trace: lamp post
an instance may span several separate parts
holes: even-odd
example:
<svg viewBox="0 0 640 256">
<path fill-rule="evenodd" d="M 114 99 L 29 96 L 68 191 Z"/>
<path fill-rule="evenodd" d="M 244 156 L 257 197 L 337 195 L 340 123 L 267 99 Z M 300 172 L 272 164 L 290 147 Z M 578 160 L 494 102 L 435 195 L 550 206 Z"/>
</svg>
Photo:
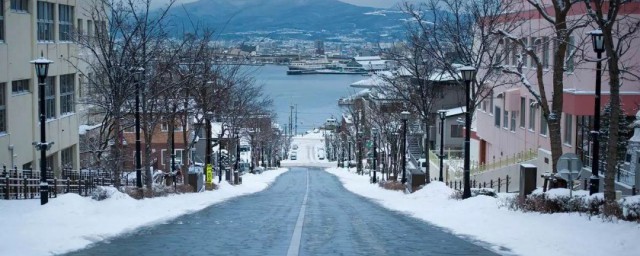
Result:
<svg viewBox="0 0 640 256">
<path fill-rule="evenodd" d="M 357 132 L 357 164 L 356 162 L 357 172 L 361 175 L 365 174 L 364 173 L 363 169 L 362 162 L 363 140 L 363 133 L 361 129 Z"/>
<path fill-rule="evenodd" d="M 348 156 L 347 169 L 350 170 L 351 153 L 351 141 L 349 140 L 347 141 L 348 147 L 348 154 L 347 154 Z"/>
<path fill-rule="evenodd" d="M 377 128 L 373 127 L 371 130 L 371 132 L 373 136 L 373 176 L 372 181 L 373 183 L 377 183 L 376 170 L 377 172 L 377 153 L 376 144 L 377 132 Z"/>
<path fill-rule="evenodd" d="M 222 141 L 223 133 L 221 133 L 219 134 L 218 147 L 219 147 L 218 154 L 219 176 L 219 183 L 221 182 L 222 174 L 223 167 L 221 150 L 222 146 Z"/>
<path fill-rule="evenodd" d="M 236 130 L 235 132 L 236 142 L 236 153 L 235 166 L 234 164 L 235 171 L 238 171 L 239 169 L 240 150 L 240 142 L 239 131 Z"/>
<path fill-rule="evenodd" d="M 476 68 L 469 66 L 465 66 L 458 69 L 462 73 L 462 77 L 465 82 L 466 105 L 465 116 L 465 138 L 464 145 L 465 149 L 464 154 L 464 180 L 463 199 L 471 197 L 470 186 L 470 141 L 471 119 L 470 111 L 471 111 L 470 103 L 470 99 L 471 95 L 470 90 L 472 80 L 475 78 Z"/>
<path fill-rule="evenodd" d="M 212 161 L 212 147 L 211 143 L 212 143 L 211 139 L 212 135 L 212 127 L 211 123 L 214 115 L 214 113 L 210 111 L 209 111 L 205 113 L 205 134 L 206 138 L 205 147 L 205 175 L 208 175 L 207 169 L 212 168 L 211 159 Z M 208 177 L 204 176 L 208 179 L 204 179 L 209 181 Z"/>
<path fill-rule="evenodd" d="M 439 177 L 438 181 L 443 182 L 443 169 L 444 149 L 444 123 L 446 116 L 447 111 L 445 110 L 439 110 L 438 112 L 440 119 L 441 123 L 440 124 L 440 148 L 439 161 L 440 159 L 439 166 Z"/>
<path fill-rule="evenodd" d="M 29 62 L 34 64 L 39 86 L 38 87 L 38 98 L 40 130 L 40 142 L 34 142 L 36 150 L 40 150 L 40 166 L 41 170 L 40 185 L 40 189 L 41 205 L 48 203 L 48 191 L 49 191 L 46 173 L 47 168 L 46 163 L 46 152 L 54 142 L 48 143 L 46 141 L 46 129 L 45 125 L 46 120 L 45 105 L 45 81 L 48 74 L 48 67 L 53 61 L 45 59 L 42 54 L 39 58 Z"/>
<path fill-rule="evenodd" d="M 402 184 L 405 184 L 407 180 L 406 175 L 406 162 L 407 142 L 407 122 L 410 114 L 409 112 L 405 110 L 405 111 L 401 112 L 401 117 L 403 124 L 403 139 L 402 146 L 403 144 L 402 159 L 402 178 L 401 180 Z"/>
<path fill-rule="evenodd" d="M 600 145 L 599 141 L 601 100 L 601 74 L 602 70 L 601 63 L 602 54 L 604 51 L 604 39 L 602 31 L 598 29 L 588 33 L 592 36 L 593 50 L 597 53 L 596 68 L 595 100 L 594 109 L 594 127 L 591 133 L 593 139 L 592 162 L 592 175 L 590 178 L 590 194 L 598 193 L 599 189 L 599 153 Z"/>
<path fill-rule="evenodd" d="M 135 156 L 136 166 L 136 184 L 137 188 L 142 189 L 142 173 L 141 158 L 141 154 L 140 121 L 140 85 L 142 81 L 142 77 L 144 72 L 144 68 L 140 67 L 133 69 L 133 75 L 135 82 L 135 106 L 136 110 L 135 115 L 135 124 L 136 140 L 135 144 L 136 150 Z"/>
<path fill-rule="evenodd" d="M 175 114 L 177 110 L 177 105 L 175 102 L 173 105 L 173 114 L 171 122 L 172 122 L 171 129 L 172 129 L 171 134 L 171 161 L 172 161 L 171 165 L 171 169 L 170 173 L 174 174 L 174 172 L 176 169 L 175 156 L 176 158 L 175 151 L 175 124 Z M 175 175 L 173 175 L 174 179 L 174 183 L 175 181 Z"/>
</svg>

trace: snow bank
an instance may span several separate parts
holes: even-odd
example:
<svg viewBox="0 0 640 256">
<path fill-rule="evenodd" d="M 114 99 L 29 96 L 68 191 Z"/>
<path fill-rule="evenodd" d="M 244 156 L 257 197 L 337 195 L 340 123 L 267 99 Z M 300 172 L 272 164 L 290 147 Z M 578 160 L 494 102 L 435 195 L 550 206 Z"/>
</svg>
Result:
<svg viewBox="0 0 640 256">
<path fill-rule="evenodd" d="M 369 177 L 357 175 L 340 168 L 328 168 L 328 172 L 338 176 L 348 190 L 368 198 L 387 208 L 405 213 L 413 217 L 424 220 L 451 232 L 475 240 L 491 244 L 490 248 L 499 253 L 523 255 L 636 255 L 640 250 L 640 224 L 622 221 L 606 222 L 598 218 L 591 218 L 575 213 L 560 213 L 552 214 L 526 213 L 508 210 L 506 207 L 502 207 L 504 198 L 512 195 L 499 194 L 499 198 L 479 196 L 464 200 L 454 200 L 449 198 L 453 191 L 441 182 L 433 182 L 422 189 L 412 194 L 405 194 L 401 192 L 385 190 L 369 182 Z M 564 190 L 556 192 L 562 194 Z"/>
<path fill-rule="evenodd" d="M 218 190 L 201 193 L 191 193 L 151 199 L 137 200 L 117 191 L 109 190 L 110 196 L 102 201 L 97 201 L 74 194 L 66 194 L 50 200 L 48 204 L 40 206 L 40 200 L 0 200 L 0 226 L 2 230 L 0 237 L 1 244 L 0 249 L 0 255 L 37 255 L 58 254 L 82 248 L 92 243 L 124 233 L 129 232 L 141 227 L 163 222 L 185 214 L 200 210 L 214 204 L 236 197 L 262 191 L 280 175 L 288 169 L 282 168 L 277 170 L 269 171 L 259 175 L 247 174 L 243 176 L 243 185 L 234 186 L 222 182 Z"/>
</svg>

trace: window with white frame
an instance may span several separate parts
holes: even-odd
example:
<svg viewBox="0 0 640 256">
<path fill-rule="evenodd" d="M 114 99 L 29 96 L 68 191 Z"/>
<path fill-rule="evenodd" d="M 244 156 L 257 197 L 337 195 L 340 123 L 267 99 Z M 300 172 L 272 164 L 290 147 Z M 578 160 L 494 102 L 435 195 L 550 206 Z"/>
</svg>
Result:
<svg viewBox="0 0 640 256">
<path fill-rule="evenodd" d="M 37 41 L 54 41 L 54 4 L 49 2 L 37 1 Z"/>
<path fill-rule="evenodd" d="M 92 36 L 93 36 L 94 27 L 93 25 L 93 21 L 91 20 L 87 20 L 87 36 L 91 37 Z"/>
<path fill-rule="evenodd" d="M 549 67 L 550 58 L 549 45 L 549 38 L 547 37 L 542 37 L 542 65 L 544 69 L 548 69 Z"/>
<path fill-rule="evenodd" d="M 166 122 L 162 122 L 161 125 L 161 131 L 163 132 L 167 132 L 169 129 L 169 123 L 165 121 Z"/>
<path fill-rule="evenodd" d="M 77 27 L 77 32 L 79 35 L 83 35 L 84 31 L 84 27 L 83 20 L 81 19 L 77 19 L 76 25 Z"/>
<path fill-rule="evenodd" d="M 529 115 L 529 130 L 535 131 L 535 122 L 537 106 L 537 102 L 532 99 L 530 100 Z"/>
<path fill-rule="evenodd" d="M 523 50 L 522 56 L 523 54 L 523 67 L 528 67 L 528 56 Z M 530 45 L 529 38 L 525 37 L 521 39 L 523 40 L 525 47 L 525 49 Z"/>
<path fill-rule="evenodd" d="M 0 83 L 0 134 L 2 133 L 6 133 L 7 131 L 7 111 L 6 109 L 7 103 L 6 83 Z"/>
<path fill-rule="evenodd" d="M 497 106 L 495 106 L 494 121 L 494 125 L 499 128 L 500 128 L 501 112 L 501 108 Z"/>
<path fill-rule="evenodd" d="M 0 41 L 3 41 L 4 39 L 4 1 L 2 0 L 0 0 Z"/>
<path fill-rule="evenodd" d="M 523 97 L 521 97 L 520 102 L 520 114 L 521 112 L 520 118 L 520 122 L 519 126 L 522 128 L 525 128 L 526 123 L 525 125 L 526 119 L 525 120 L 526 103 L 526 99 Z"/>
<path fill-rule="evenodd" d="M 570 114 L 565 114 L 564 123 L 564 138 L 563 142 L 568 145 L 572 145 L 572 136 L 573 124 L 573 116 Z"/>
<path fill-rule="evenodd" d="M 516 111 L 511 111 L 511 118 L 510 127 L 510 131 L 515 131 L 516 125 L 516 121 L 518 112 Z"/>
<path fill-rule="evenodd" d="M 575 45 L 575 39 L 573 36 L 569 36 L 568 41 L 566 56 L 566 60 L 565 64 L 567 73 L 568 72 L 573 72 L 575 67 L 574 59 Z"/>
<path fill-rule="evenodd" d="M 453 138 L 462 138 L 463 136 L 463 125 L 459 124 L 452 124 L 450 127 L 450 137 Z"/>
<path fill-rule="evenodd" d="M 75 88 L 75 74 L 69 74 L 65 75 L 61 75 L 59 79 L 60 79 L 60 114 L 62 115 L 75 112 L 74 104 L 75 104 L 74 98 Z"/>
<path fill-rule="evenodd" d="M 55 119 L 56 117 L 56 94 L 55 77 L 47 77 L 45 80 L 45 115 L 46 119 Z"/>
<path fill-rule="evenodd" d="M 59 13 L 58 11 L 59 23 L 59 41 L 71 41 L 72 39 L 73 28 L 74 14 L 74 7 L 69 5 L 58 4 Z"/>
<path fill-rule="evenodd" d="M 509 127 L 509 111 L 506 110 L 506 107 L 505 110 L 503 112 L 503 127 L 506 129 L 510 128 Z"/>
<path fill-rule="evenodd" d="M 489 99 L 489 107 L 490 113 L 494 108 L 494 98 L 493 100 L 494 94 L 493 90 L 490 90 Z"/>
<path fill-rule="evenodd" d="M 26 79 L 22 80 L 12 81 L 12 94 L 19 94 L 28 93 L 30 92 L 29 79 Z"/>
<path fill-rule="evenodd" d="M 10 7 L 12 11 L 23 12 L 28 12 L 28 0 L 11 0 L 11 2 Z"/>
<path fill-rule="evenodd" d="M 61 150 L 61 164 L 63 168 L 67 168 L 72 169 L 74 168 L 73 159 L 73 153 L 74 155 L 73 147 L 71 147 Z"/>
<path fill-rule="evenodd" d="M 547 135 L 548 127 L 547 120 L 541 112 L 540 133 L 542 135 Z"/>
</svg>

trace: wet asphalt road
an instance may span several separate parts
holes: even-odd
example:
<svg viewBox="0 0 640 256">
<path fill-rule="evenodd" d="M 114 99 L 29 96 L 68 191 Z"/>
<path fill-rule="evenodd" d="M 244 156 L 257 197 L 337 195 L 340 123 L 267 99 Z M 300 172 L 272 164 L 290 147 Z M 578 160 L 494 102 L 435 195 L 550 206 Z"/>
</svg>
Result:
<svg viewBox="0 0 640 256">
<path fill-rule="evenodd" d="M 107 241 L 97 243 L 86 249 L 70 253 L 68 255 L 277 255 L 355 255 L 495 255 L 494 252 L 421 221 L 387 209 L 347 191 L 336 177 L 316 168 L 293 168 L 288 172 L 282 174 L 271 187 L 262 192 L 234 199 L 179 218 L 175 220 L 138 230 Z M 302 228 L 298 235 L 295 231 L 296 225 Z M 306 205 L 302 207 L 306 195 Z M 304 215 L 298 216 L 303 209 Z"/>
</svg>

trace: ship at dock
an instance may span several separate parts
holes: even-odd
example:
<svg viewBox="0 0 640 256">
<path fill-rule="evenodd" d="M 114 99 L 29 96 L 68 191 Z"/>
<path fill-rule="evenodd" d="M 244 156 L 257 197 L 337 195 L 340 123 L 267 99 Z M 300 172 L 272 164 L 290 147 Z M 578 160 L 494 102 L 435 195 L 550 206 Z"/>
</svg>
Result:
<svg viewBox="0 0 640 256">
<path fill-rule="evenodd" d="M 352 75 L 364 75 L 373 73 L 377 71 L 388 70 L 392 69 L 394 66 L 392 61 L 384 60 L 377 56 L 368 56 L 366 57 L 355 57 L 349 60 L 340 61 L 336 60 L 330 62 L 325 56 L 323 59 L 311 59 L 291 62 L 289 66 L 288 75 L 326 74 L 339 75 L 339 74 Z"/>
</svg>

